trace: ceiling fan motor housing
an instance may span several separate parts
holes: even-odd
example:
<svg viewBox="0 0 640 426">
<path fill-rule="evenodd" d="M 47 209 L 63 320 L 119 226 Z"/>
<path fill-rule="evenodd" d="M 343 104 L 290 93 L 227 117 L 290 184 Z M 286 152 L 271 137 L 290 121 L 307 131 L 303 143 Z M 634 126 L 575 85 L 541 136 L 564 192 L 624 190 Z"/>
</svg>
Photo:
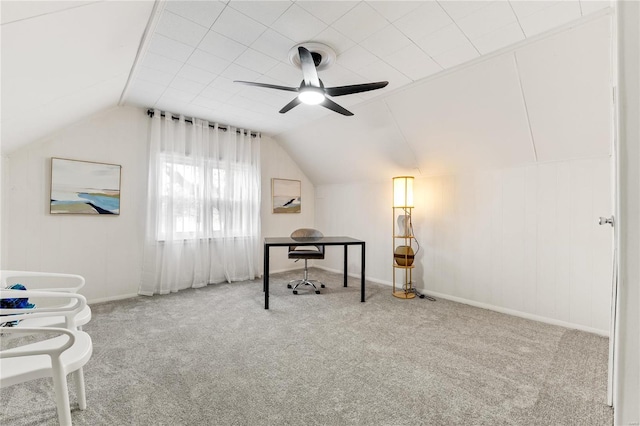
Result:
<svg viewBox="0 0 640 426">
<path fill-rule="evenodd" d="M 298 68 L 301 68 L 301 63 L 299 55 L 298 47 L 302 46 L 310 52 L 317 70 L 320 71 L 328 68 L 336 62 L 336 53 L 332 48 L 324 44 L 315 42 L 307 42 L 298 44 L 291 48 L 288 55 L 289 61 L 291 63 Z"/>
</svg>

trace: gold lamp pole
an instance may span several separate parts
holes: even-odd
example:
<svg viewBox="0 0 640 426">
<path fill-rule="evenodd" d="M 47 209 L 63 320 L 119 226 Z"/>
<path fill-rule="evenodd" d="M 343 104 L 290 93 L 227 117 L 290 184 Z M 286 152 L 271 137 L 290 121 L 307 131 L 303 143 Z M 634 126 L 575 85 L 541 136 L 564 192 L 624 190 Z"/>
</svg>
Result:
<svg viewBox="0 0 640 426">
<path fill-rule="evenodd" d="M 412 248 L 412 242 L 414 238 L 411 217 L 414 206 L 413 193 L 414 176 L 401 176 L 392 178 L 393 186 L 393 246 L 394 250 L 393 269 L 393 296 L 403 299 L 410 299 L 415 297 L 416 293 L 413 287 L 412 274 L 414 258 L 414 252 Z M 401 288 L 396 286 L 396 275 L 399 271 L 401 275 L 404 275 Z"/>
</svg>

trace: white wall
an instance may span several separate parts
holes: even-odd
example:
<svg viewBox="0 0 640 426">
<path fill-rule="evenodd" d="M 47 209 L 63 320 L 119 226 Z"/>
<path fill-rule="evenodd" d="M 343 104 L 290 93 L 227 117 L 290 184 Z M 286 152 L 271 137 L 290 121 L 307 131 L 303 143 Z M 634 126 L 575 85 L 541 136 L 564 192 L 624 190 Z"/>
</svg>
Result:
<svg viewBox="0 0 640 426">
<path fill-rule="evenodd" d="M 285 151 L 272 139 L 268 137 L 262 137 L 263 142 L 261 150 L 262 176 L 262 198 L 261 203 L 262 237 L 280 237 L 290 235 L 294 229 L 306 227 L 314 227 L 315 209 L 315 193 L 314 186 L 299 167 L 293 161 Z M 271 182 L 273 178 L 301 180 L 301 213 L 277 214 L 272 213 Z M 292 261 L 287 259 L 286 248 L 275 247 L 270 250 L 270 272 L 276 272 L 301 267 L 302 265 L 298 263 L 294 265 Z"/>
<path fill-rule="evenodd" d="M 87 283 L 83 293 L 90 301 L 103 300 L 136 295 L 142 264 L 142 245 L 145 203 L 147 132 L 149 121 L 143 110 L 135 108 L 114 108 L 58 132 L 8 155 L 4 162 L 2 233 L 2 269 L 11 269 L 75 273 L 83 275 Z M 57 157 L 118 164 L 122 165 L 121 184 L 121 212 L 119 216 L 49 215 L 50 180 L 50 157 Z"/>
<path fill-rule="evenodd" d="M 414 278 L 416 287 L 439 296 L 605 334 L 609 331 L 612 260 L 612 228 L 597 225 L 598 216 L 609 216 L 612 212 L 609 157 L 594 159 L 557 162 L 452 176 L 415 178 L 416 205 L 413 223 L 421 249 L 417 256 Z M 391 180 L 378 184 L 323 185 L 316 188 L 316 226 L 327 234 L 351 236 L 367 240 L 366 279 L 390 284 L 392 280 L 392 241 Z M 328 256 L 322 266 L 331 269 L 342 270 L 340 253 L 336 252 Z M 352 255 L 349 267 L 349 273 L 359 274 L 359 258 Z"/>
<path fill-rule="evenodd" d="M 386 283 L 391 280 L 391 261 L 388 255 L 391 250 L 391 181 L 387 184 L 367 183 L 316 185 L 316 228 L 326 235 L 339 236 L 348 236 L 366 241 L 366 280 Z M 314 265 L 331 270 L 343 272 L 343 247 L 328 247 L 325 253 L 325 261 L 315 261 Z M 361 258 L 360 247 L 353 246 L 348 248 L 348 272 L 360 278 Z"/>
<path fill-rule="evenodd" d="M 2 201 L 2 249 L 1 268 L 8 269 L 76 273 L 84 276 L 87 283 L 82 292 L 90 302 L 109 300 L 133 296 L 137 294 L 142 268 L 144 222 L 146 203 L 148 129 L 150 122 L 145 109 L 129 107 L 118 107 L 96 115 L 9 154 L 3 158 Z M 50 157 L 58 157 L 118 164 L 122 165 L 121 200 L 121 215 L 115 216 L 49 215 Z M 295 227 L 314 226 L 314 187 L 291 159 L 271 138 L 264 137 L 261 147 L 262 169 L 262 232 L 264 236 L 287 236 Z M 272 177 L 301 179 L 303 207 L 300 214 L 271 214 L 271 182 Z M 272 256 L 272 270 L 295 267 L 285 256 Z"/>
</svg>

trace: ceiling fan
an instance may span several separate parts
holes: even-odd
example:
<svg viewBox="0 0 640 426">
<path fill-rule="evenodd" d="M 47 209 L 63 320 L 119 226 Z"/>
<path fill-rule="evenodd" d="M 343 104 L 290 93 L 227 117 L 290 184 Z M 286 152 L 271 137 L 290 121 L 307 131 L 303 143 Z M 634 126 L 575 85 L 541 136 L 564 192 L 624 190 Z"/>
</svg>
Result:
<svg viewBox="0 0 640 426">
<path fill-rule="evenodd" d="M 294 92 L 298 92 L 298 96 L 282 108 L 279 112 L 285 113 L 301 103 L 312 105 L 319 105 L 346 116 L 352 116 L 353 113 L 329 99 L 328 96 L 341 96 L 374 90 L 383 88 L 388 85 L 387 81 L 360 84 L 326 88 L 318 76 L 317 69 L 324 59 L 321 54 L 317 52 L 313 52 L 303 46 L 298 46 L 299 63 L 303 74 L 303 80 L 298 88 L 263 83 L 243 81 L 236 80 L 235 82 L 247 85 Z"/>
</svg>

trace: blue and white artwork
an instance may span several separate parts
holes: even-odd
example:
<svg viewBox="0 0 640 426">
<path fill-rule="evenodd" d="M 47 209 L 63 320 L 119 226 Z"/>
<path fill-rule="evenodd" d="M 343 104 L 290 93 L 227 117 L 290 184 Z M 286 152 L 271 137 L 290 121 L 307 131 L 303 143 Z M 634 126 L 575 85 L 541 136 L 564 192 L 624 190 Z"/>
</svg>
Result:
<svg viewBox="0 0 640 426">
<path fill-rule="evenodd" d="M 272 178 L 272 199 L 273 213 L 301 213 L 301 182 L 297 180 L 282 179 Z"/>
<path fill-rule="evenodd" d="M 118 165 L 56 158 L 52 158 L 51 165 L 51 185 L 50 214 L 96 214 L 119 215 L 120 211 L 120 188 L 121 166 Z"/>
</svg>

